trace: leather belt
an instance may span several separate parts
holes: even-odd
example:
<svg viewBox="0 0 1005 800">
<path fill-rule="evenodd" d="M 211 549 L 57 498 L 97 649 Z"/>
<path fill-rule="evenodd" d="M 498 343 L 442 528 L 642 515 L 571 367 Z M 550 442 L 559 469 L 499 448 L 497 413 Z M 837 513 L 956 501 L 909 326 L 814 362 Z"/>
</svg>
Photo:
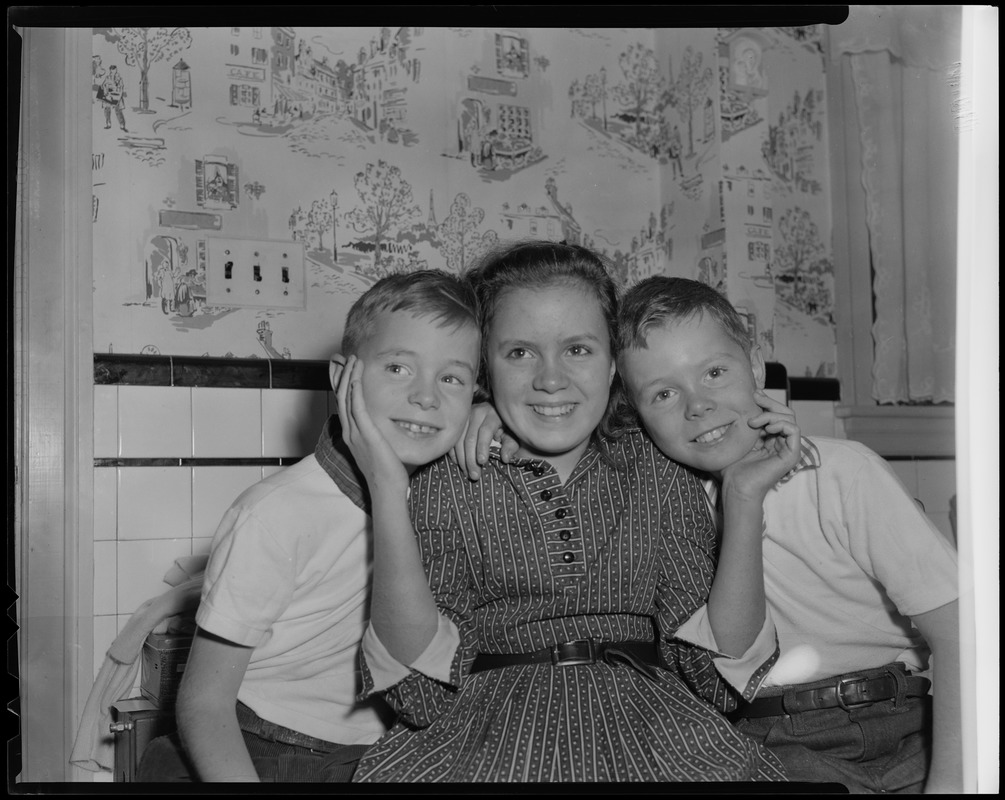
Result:
<svg viewBox="0 0 1005 800">
<path fill-rule="evenodd" d="M 848 710 L 896 698 L 898 694 L 898 680 L 891 673 L 877 677 L 843 676 L 828 686 L 765 697 L 759 697 L 737 709 L 729 715 L 731 719 L 752 718 L 788 715 L 814 710 L 833 708 Z M 899 679 L 906 683 L 904 697 L 922 697 L 928 694 L 931 684 L 929 679 L 905 675 Z"/>
<path fill-rule="evenodd" d="M 600 642 L 590 639 L 565 642 L 528 653 L 498 654 L 478 654 L 468 673 L 519 665 L 545 663 L 550 663 L 556 666 L 572 666 L 590 664 L 600 661 L 617 660 L 617 656 L 630 663 L 637 661 L 643 664 L 656 666 L 660 665 L 657 648 L 653 641 Z"/>
</svg>

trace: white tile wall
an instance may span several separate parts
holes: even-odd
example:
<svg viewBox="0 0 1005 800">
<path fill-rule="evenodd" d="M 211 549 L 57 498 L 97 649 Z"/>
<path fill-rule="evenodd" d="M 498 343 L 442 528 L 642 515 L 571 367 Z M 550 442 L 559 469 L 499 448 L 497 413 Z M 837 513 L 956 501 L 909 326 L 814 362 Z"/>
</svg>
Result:
<svg viewBox="0 0 1005 800">
<path fill-rule="evenodd" d="M 192 457 L 192 389 L 184 387 L 118 386 L 118 413 L 119 457 Z"/>
<path fill-rule="evenodd" d="M 193 453 L 197 457 L 261 457 L 263 453 L 262 446 L 262 391 L 233 388 L 194 388 L 192 394 Z"/>
<path fill-rule="evenodd" d="M 262 413 L 265 456 L 282 457 L 302 457 L 313 452 L 323 424 L 328 415 L 328 392 L 305 390 L 294 390 L 274 389 L 262 391 Z"/>
<path fill-rule="evenodd" d="M 192 510 L 191 467 L 155 467 L 138 466 L 119 468 L 118 505 L 118 540 L 191 538 L 192 534 Z"/>
<path fill-rule="evenodd" d="M 117 613 L 117 585 L 116 581 L 117 569 L 117 543 L 113 541 L 95 541 L 94 546 L 94 615 L 113 615 Z"/>
<path fill-rule="evenodd" d="M 117 503 L 118 473 L 114 467 L 99 467 L 94 470 L 93 489 L 94 541 L 109 540 L 115 540 L 117 536 Z"/>
<path fill-rule="evenodd" d="M 105 386 L 99 385 L 94 387 L 94 458 L 101 458 L 114 457 L 118 455 L 118 388 L 114 386 Z"/>
</svg>

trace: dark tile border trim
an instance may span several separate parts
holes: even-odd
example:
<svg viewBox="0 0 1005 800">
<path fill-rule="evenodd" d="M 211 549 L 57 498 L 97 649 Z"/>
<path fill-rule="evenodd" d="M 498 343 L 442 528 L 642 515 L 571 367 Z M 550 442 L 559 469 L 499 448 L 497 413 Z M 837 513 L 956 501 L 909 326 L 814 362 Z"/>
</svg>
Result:
<svg viewBox="0 0 1005 800">
<path fill-rule="evenodd" d="M 122 354 L 94 354 L 94 384 L 99 385 L 128 385 L 270 389 L 287 389 L 330 390 L 327 360 L 232 358 Z M 787 389 L 790 400 L 840 401 L 840 382 L 834 378 L 788 377 L 785 366 L 776 362 L 766 362 L 766 388 Z"/>
<path fill-rule="evenodd" d="M 143 457 L 121 458 L 94 458 L 94 467 L 214 467 L 223 466 L 227 467 L 246 466 L 288 466 L 298 462 L 303 457 L 272 457 L 252 458 L 230 457 L 197 457 L 169 458 Z"/>
<path fill-rule="evenodd" d="M 277 388 L 288 389 L 330 390 L 327 360 L 310 360 L 173 356 L 126 354 L 94 354 L 94 385 L 128 385 L 265 389 Z"/>
</svg>

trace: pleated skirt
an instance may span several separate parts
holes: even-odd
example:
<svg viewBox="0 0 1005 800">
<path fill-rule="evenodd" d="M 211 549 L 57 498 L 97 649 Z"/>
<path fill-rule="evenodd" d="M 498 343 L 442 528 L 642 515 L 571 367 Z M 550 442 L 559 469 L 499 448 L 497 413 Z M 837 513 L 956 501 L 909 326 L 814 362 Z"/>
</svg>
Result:
<svg viewBox="0 0 1005 800">
<path fill-rule="evenodd" d="M 546 664 L 514 666 L 471 674 L 445 713 L 424 729 L 413 729 L 400 722 L 369 749 L 359 763 L 354 782 L 624 782 L 785 781 L 784 769 L 772 753 L 735 729 L 720 713 L 689 690 L 676 674 L 662 670 L 657 681 L 627 665 L 595 664 L 561 668 Z"/>
</svg>

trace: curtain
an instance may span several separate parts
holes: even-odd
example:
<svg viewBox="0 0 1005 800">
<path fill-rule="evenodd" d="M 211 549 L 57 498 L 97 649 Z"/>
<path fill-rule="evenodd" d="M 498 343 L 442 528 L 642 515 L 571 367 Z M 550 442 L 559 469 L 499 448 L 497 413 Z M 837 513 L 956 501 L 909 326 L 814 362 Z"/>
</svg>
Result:
<svg viewBox="0 0 1005 800">
<path fill-rule="evenodd" d="M 866 214 L 873 270 L 874 324 L 873 398 L 879 403 L 954 402 L 956 251 L 958 149 L 957 122 L 962 6 L 849 6 L 849 19 L 839 27 L 833 41 L 843 65 L 850 64 L 862 154 L 861 177 L 866 196 Z"/>
</svg>

